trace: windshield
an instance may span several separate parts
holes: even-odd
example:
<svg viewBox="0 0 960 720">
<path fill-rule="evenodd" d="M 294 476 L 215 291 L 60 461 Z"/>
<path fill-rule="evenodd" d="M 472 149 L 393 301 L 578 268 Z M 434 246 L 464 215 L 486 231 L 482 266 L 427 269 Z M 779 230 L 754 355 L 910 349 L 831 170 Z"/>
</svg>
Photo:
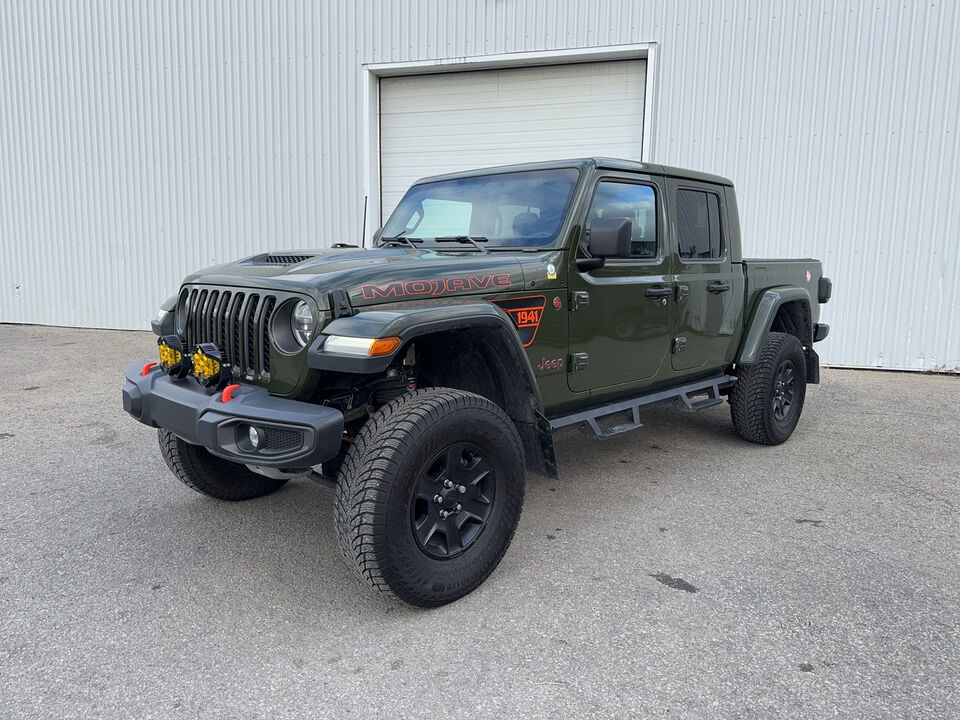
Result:
<svg viewBox="0 0 960 720">
<path fill-rule="evenodd" d="M 570 202 L 579 174 L 576 168 L 505 173 L 433 182 L 414 186 L 405 195 L 385 226 L 381 236 L 382 240 L 399 237 L 411 240 L 441 241 L 469 237 L 483 243 L 485 247 L 534 247 L 551 245 L 556 238 Z"/>
</svg>

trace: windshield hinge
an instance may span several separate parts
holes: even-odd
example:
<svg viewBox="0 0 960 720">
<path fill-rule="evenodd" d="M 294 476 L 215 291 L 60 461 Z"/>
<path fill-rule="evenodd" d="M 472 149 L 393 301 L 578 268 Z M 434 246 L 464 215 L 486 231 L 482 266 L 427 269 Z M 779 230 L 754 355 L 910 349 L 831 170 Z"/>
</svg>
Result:
<svg viewBox="0 0 960 720">
<path fill-rule="evenodd" d="M 355 312 L 350 303 L 348 294 L 343 288 L 335 288 L 330 294 L 333 317 L 335 319 L 342 317 L 349 317 L 354 316 Z"/>
</svg>

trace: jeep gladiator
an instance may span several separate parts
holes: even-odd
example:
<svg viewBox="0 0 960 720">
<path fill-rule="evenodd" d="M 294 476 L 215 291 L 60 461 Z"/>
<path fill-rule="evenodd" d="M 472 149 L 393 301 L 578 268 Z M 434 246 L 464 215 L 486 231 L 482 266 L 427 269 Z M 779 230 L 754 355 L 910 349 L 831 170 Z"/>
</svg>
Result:
<svg viewBox="0 0 960 720">
<path fill-rule="evenodd" d="M 363 580 L 389 595 L 418 606 L 440 606 L 472 591 L 494 570 L 510 544 L 523 504 L 526 469 L 556 477 L 552 432 L 574 426 L 602 439 L 639 426 L 643 408 L 669 401 L 690 412 L 728 401 L 735 430 L 744 440 L 773 446 L 788 439 L 800 418 L 807 384 L 819 382 L 819 359 L 813 347 L 830 329 L 819 321 L 819 305 L 830 298 L 831 285 L 817 260 L 744 260 L 733 184 L 722 177 L 653 164 L 595 158 L 494 168 L 428 178 L 412 185 L 368 249 L 337 243 L 328 249 L 267 252 L 190 275 L 153 321 L 160 358 L 128 366 L 122 405 L 136 420 L 158 429 L 161 454 L 172 472 L 189 487 L 214 498 L 238 501 L 274 492 L 291 478 L 307 478 L 336 486 L 336 531 L 342 554 Z"/>
</svg>

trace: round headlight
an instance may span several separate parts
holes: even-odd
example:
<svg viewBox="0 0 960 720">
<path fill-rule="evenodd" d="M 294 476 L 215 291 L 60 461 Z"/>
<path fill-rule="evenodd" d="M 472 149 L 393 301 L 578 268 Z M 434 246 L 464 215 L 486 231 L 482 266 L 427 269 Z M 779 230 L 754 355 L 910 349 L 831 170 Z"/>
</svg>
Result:
<svg viewBox="0 0 960 720">
<path fill-rule="evenodd" d="M 301 346 L 306 346 L 309 342 L 312 336 L 314 328 L 314 316 L 308 304 L 303 301 L 299 301 L 295 307 L 291 317 L 291 329 L 294 337 Z"/>
</svg>

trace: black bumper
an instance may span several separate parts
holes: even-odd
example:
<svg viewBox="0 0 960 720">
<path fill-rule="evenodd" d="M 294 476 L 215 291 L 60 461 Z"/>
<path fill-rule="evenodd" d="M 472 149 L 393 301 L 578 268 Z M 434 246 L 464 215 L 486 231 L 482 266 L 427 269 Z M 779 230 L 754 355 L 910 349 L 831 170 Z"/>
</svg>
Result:
<svg viewBox="0 0 960 720">
<path fill-rule="evenodd" d="M 263 388 L 242 384 L 229 402 L 223 403 L 219 392 L 211 395 L 192 378 L 172 380 L 155 366 L 142 375 L 143 361 L 129 366 L 125 370 L 126 382 L 122 391 L 124 410 L 146 425 L 169 430 L 189 443 L 204 446 L 213 454 L 235 462 L 274 468 L 295 469 L 311 467 L 336 456 L 340 449 L 343 427 L 343 415 L 336 409 L 272 396 Z M 254 449 L 246 437 L 251 424 L 261 432 L 261 448 Z"/>
</svg>

